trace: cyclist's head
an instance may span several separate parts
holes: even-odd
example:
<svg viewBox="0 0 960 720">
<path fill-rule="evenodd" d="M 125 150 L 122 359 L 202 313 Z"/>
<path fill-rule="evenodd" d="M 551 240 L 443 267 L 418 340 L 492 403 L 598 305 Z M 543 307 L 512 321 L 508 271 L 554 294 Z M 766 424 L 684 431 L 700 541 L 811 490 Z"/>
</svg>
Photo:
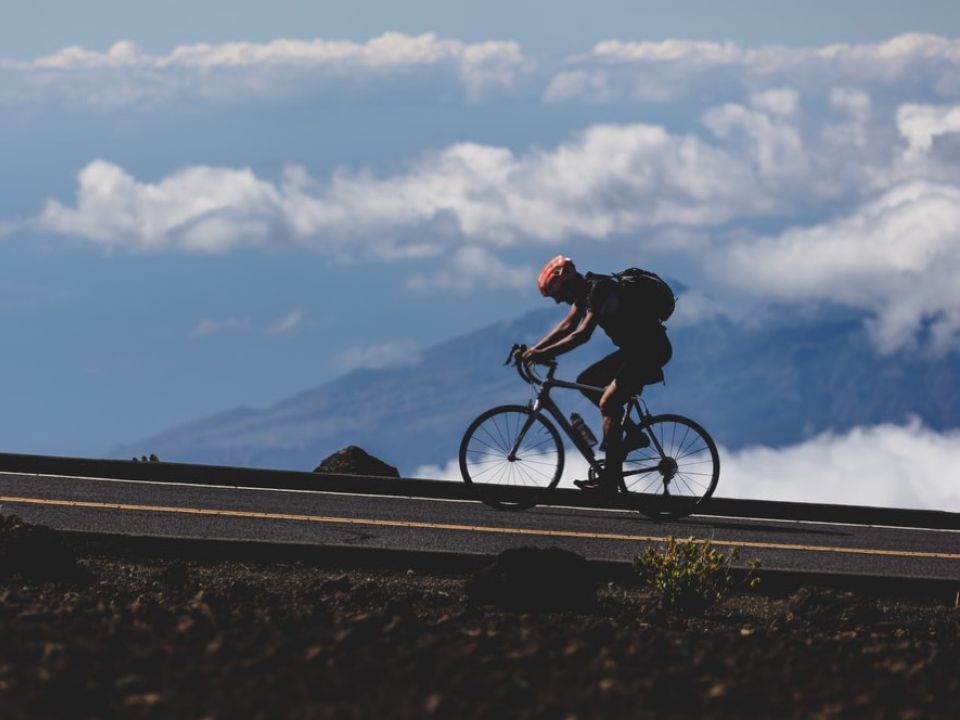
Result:
<svg viewBox="0 0 960 720">
<path fill-rule="evenodd" d="M 562 255 L 558 255 L 547 263 L 541 271 L 538 281 L 538 288 L 543 296 L 553 298 L 557 303 L 569 300 L 570 292 L 576 284 L 575 280 L 579 275 L 572 260 Z"/>
</svg>

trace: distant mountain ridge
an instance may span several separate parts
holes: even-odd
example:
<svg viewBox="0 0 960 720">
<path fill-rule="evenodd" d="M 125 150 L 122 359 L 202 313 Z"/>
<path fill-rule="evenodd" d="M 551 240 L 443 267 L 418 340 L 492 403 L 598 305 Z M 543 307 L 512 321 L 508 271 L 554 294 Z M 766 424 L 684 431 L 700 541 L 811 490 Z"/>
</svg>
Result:
<svg viewBox="0 0 960 720">
<path fill-rule="evenodd" d="M 733 449 L 749 445 L 779 446 L 794 443 L 818 432 L 906 420 L 913 415 L 935 430 L 960 426 L 960 358 L 955 354 L 937 358 L 912 351 L 880 356 L 869 343 L 861 315 L 826 310 L 815 316 L 785 315 L 778 321 L 746 326 L 720 318 L 670 329 L 675 357 L 667 367 L 667 385 L 648 388 L 644 393 L 654 412 L 682 412 L 702 422 L 722 445 Z M 532 393 L 503 362 L 512 343 L 536 341 L 560 316 L 560 309 L 537 310 L 509 322 L 497 323 L 426 349 L 417 364 L 374 370 L 358 370 L 263 409 L 239 408 L 178 426 L 155 436 L 113 449 L 111 457 L 130 457 L 152 452 L 169 461 L 311 470 L 326 456 L 347 445 L 359 445 L 409 475 L 421 465 L 446 463 L 456 456 L 462 432 L 473 417 L 495 404 L 526 402 Z M 589 344 L 562 359 L 560 376 L 574 378 L 581 369 L 613 349 L 600 330 Z M 597 428 L 597 413 L 576 392 L 558 391 L 556 398 L 563 409 L 580 411 Z"/>
</svg>

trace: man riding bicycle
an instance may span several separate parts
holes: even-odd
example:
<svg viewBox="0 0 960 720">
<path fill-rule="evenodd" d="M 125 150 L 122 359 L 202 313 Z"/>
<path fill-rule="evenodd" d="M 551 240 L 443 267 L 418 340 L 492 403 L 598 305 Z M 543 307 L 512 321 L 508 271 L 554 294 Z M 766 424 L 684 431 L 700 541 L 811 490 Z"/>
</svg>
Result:
<svg viewBox="0 0 960 720">
<path fill-rule="evenodd" d="M 539 276 L 538 286 L 542 295 L 570 305 L 570 310 L 561 322 L 522 356 L 524 363 L 546 362 L 587 342 L 599 324 L 618 349 L 586 369 L 577 377 L 577 383 L 605 388 L 601 393 L 584 391 L 584 395 L 599 408 L 602 416 L 605 450 L 604 473 L 596 480 L 579 480 L 574 483 L 582 489 L 596 489 L 615 493 L 626 452 L 650 443 L 645 433 L 634 431 L 636 426 L 620 427 L 625 403 L 646 385 L 664 381 L 662 367 L 672 358 L 672 348 L 663 325 L 653 312 L 645 312 L 628 299 L 623 286 L 614 276 L 578 273 L 570 257 L 558 256 L 546 263 Z"/>
</svg>

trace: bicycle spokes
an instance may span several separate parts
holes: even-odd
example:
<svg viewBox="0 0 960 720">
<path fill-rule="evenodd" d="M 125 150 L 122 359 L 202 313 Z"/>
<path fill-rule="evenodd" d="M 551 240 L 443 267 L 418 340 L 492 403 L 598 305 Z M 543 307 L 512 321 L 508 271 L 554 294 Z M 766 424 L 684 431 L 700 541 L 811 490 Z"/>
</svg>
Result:
<svg viewBox="0 0 960 720">
<path fill-rule="evenodd" d="M 556 487 L 562 473 L 563 463 L 563 450 L 556 429 L 528 408 L 520 406 L 504 406 L 488 411 L 477 418 L 467 431 L 461 444 L 460 458 L 461 470 L 465 480 L 472 483 L 538 488 Z M 519 504 L 494 501 L 497 506 L 516 508 Z"/>
<path fill-rule="evenodd" d="M 719 458 L 713 441 L 699 425 L 681 416 L 667 415 L 650 418 L 645 429 L 651 440 L 650 446 L 629 452 L 624 464 L 624 486 L 631 493 L 686 499 L 690 501 L 699 502 L 711 495 L 716 485 L 719 473 Z"/>
</svg>

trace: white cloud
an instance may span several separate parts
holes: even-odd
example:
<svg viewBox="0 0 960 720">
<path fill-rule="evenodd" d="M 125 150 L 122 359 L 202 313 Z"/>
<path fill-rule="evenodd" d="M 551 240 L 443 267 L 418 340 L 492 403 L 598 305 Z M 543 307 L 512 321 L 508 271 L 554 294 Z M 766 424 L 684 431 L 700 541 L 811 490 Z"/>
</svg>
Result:
<svg viewBox="0 0 960 720">
<path fill-rule="evenodd" d="M 220 320 L 201 319 L 191 331 L 190 335 L 196 338 L 200 338 L 218 334 L 245 332 L 250 329 L 250 322 L 248 318 L 244 317 L 233 317 Z"/>
<path fill-rule="evenodd" d="M 304 311 L 298 308 L 285 315 L 268 326 L 266 332 L 272 335 L 287 335 L 293 333 L 303 324 L 304 318 Z"/>
<path fill-rule="evenodd" d="M 864 122 L 868 120 L 871 112 L 872 102 L 870 95 L 862 90 L 840 87 L 833 87 L 830 91 L 830 103 L 832 108 L 845 113 L 857 120 Z"/>
<path fill-rule="evenodd" d="M 915 420 L 905 425 L 884 425 L 854 429 L 842 434 L 827 433 L 786 448 L 750 448 L 722 455 L 723 472 L 717 492 L 718 496 L 806 502 L 824 502 L 892 507 L 921 508 L 960 512 L 960 487 L 956 485 L 954 469 L 960 462 L 960 431 L 935 432 Z"/>
<path fill-rule="evenodd" d="M 190 332 L 191 337 L 201 338 L 213 335 L 255 332 L 270 335 L 288 335 L 293 333 L 304 324 L 304 310 L 297 308 L 273 322 L 266 324 L 252 323 L 249 317 L 231 317 L 217 320 L 200 319 Z"/>
<path fill-rule="evenodd" d="M 905 34 L 880 43 L 798 47 L 772 46 L 750 49 L 733 44 L 670 39 L 659 42 L 627 42 L 612 40 L 599 43 L 589 53 L 569 59 L 564 68 L 555 74 L 544 94 L 546 101 L 619 102 L 627 101 L 668 102 L 703 95 L 715 97 L 718 92 L 729 96 L 788 83 L 799 88 L 814 89 L 840 85 L 873 87 L 910 86 L 940 97 L 951 98 L 960 94 L 960 40 L 927 34 Z"/>
<path fill-rule="evenodd" d="M 70 208 L 54 200 L 49 200 L 35 223 L 39 229 L 82 237 L 101 245 L 125 247 L 142 250 L 179 249 L 204 252 L 218 252 L 237 244 L 261 242 L 271 235 L 269 222 L 278 215 L 280 195 L 272 184 L 256 178 L 251 171 L 204 167 L 193 167 L 182 170 L 157 183 L 141 183 L 116 165 L 103 161 L 95 161 L 86 166 L 78 175 L 77 205 Z"/>
<path fill-rule="evenodd" d="M 722 259 L 714 265 L 720 277 L 749 291 L 789 302 L 830 301 L 874 312 L 871 329 L 880 349 L 890 351 L 912 342 L 922 327 L 928 324 L 933 348 L 941 352 L 956 344 L 960 323 L 960 186 L 914 181 L 899 185 L 863 204 L 852 214 L 811 227 L 788 230 L 778 236 L 736 243 L 722 251 Z"/>
<path fill-rule="evenodd" d="M 703 124 L 719 139 L 733 143 L 744 143 L 747 157 L 752 159 L 763 186 L 772 190 L 792 185 L 801 187 L 812 179 L 809 155 L 811 149 L 803 140 L 800 129 L 794 121 L 799 99 L 798 93 L 790 88 L 779 88 L 754 95 L 751 99 L 752 108 L 730 103 L 709 109 L 702 117 Z"/>
<path fill-rule="evenodd" d="M 696 291 L 688 290 L 680 294 L 677 298 L 675 310 L 668 321 L 671 329 L 696 325 L 713 318 L 732 317 L 732 315 L 723 304 L 715 298 Z"/>
<path fill-rule="evenodd" d="M 549 152 L 535 148 L 519 156 L 504 148 L 462 142 L 420 159 L 401 174 L 379 179 L 366 172 L 337 171 L 327 183 L 316 181 L 301 167 L 290 166 L 279 183 L 259 179 L 248 169 L 189 167 L 156 182 L 140 182 L 118 166 L 98 159 L 79 172 L 76 203 L 73 207 L 51 199 L 33 224 L 39 229 L 85 238 L 100 245 L 145 250 L 175 249 L 216 253 L 238 245 L 290 242 L 309 244 L 336 253 L 382 257 L 420 257 L 437 253 L 453 239 L 465 238 L 500 245 L 514 244 L 521 238 L 548 243 L 576 236 L 600 238 L 665 226 L 708 227 L 742 216 L 765 214 L 772 207 L 759 186 L 749 163 L 692 135 L 675 135 L 651 125 L 595 125 Z M 366 239 L 361 249 L 347 241 L 353 236 Z"/>
<path fill-rule="evenodd" d="M 960 431 L 935 432 L 915 420 L 903 425 L 883 425 L 853 429 L 843 433 L 824 433 L 798 444 L 781 448 L 755 447 L 732 452 L 721 448 L 721 475 L 715 496 L 731 498 L 864 505 L 882 507 L 931 509 L 960 512 L 960 491 L 952 469 L 960 466 Z M 458 461 L 453 460 L 441 466 L 423 466 L 414 470 L 413 477 L 461 481 Z M 570 487 L 573 479 L 586 477 L 585 464 L 577 452 L 569 450 L 561 487 Z"/>
<path fill-rule="evenodd" d="M 333 361 L 334 366 L 343 372 L 364 368 L 369 369 L 379 369 L 387 367 L 417 364 L 420 360 L 420 349 L 416 344 L 410 341 L 397 341 L 372 345 L 349 348 L 336 356 Z"/>
<path fill-rule="evenodd" d="M 552 148 L 532 147 L 522 154 L 497 146 L 461 142 L 419 157 L 402 172 L 380 178 L 369 171 L 339 169 L 327 181 L 314 179 L 302 166 L 288 166 L 279 182 L 258 178 L 248 169 L 189 167 L 153 183 L 140 181 L 115 164 L 96 160 L 80 172 L 75 206 L 51 199 L 36 222 L 41 229 L 83 237 L 101 244 L 150 250 L 175 249 L 216 252 L 239 245 L 292 242 L 351 256 L 422 257 L 434 255 L 463 240 L 507 247 L 522 240 L 550 243 L 579 238 L 604 239 L 652 230 L 649 244 L 663 250 L 666 238 L 692 238 L 691 231 L 720 227 L 726 223 L 790 214 L 806 203 L 852 198 L 900 178 L 930 174 L 934 164 L 928 155 L 906 161 L 887 131 L 863 125 L 870 103 L 850 90 L 835 92 L 838 114 L 826 127 L 811 124 L 801 111 L 799 95 L 788 87 L 754 94 L 749 105 L 727 103 L 707 110 L 702 117 L 708 135 L 676 134 L 656 125 L 594 125 Z"/>
<path fill-rule="evenodd" d="M 425 292 L 433 290 L 460 292 L 469 292 L 479 288 L 522 288 L 530 285 L 535 270 L 528 268 L 511 268 L 484 247 L 478 246 L 467 246 L 453 252 L 446 265 L 432 274 L 416 274 L 409 279 L 408 287 L 415 290 Z"/>
<path fill-rule="evenodd" d="M 908 152 L 912 155 L 925 154 L 931 151 L 935 138 L 952 133 L 960 133 L 960 105 L 948 106 L 937 106 L 906 104 L 899 108 L 897 116 L 897 125 L 901 135 L 908 141 Z"/>
<path fill-rule="evenodd" d="M 496 41 L 465 43 L 428 34 L 413 36 L 389 31 L 364 43 L 321 39 L 279 39 L 264 43 L 242 42 L 178 46 L 165 55 L 147 54 L 130 41 L 119 41 L 104 53 L 73 46 L 31 61 L 0 60 L 0 104 L 20 104 L 54 100 L 68 105 L 106 109 L 192 98 L 227 102 L 336 93 L 338 87 L 360 88 L 372 82 L 381 93 L 403 81 L 417 78 L 437 96 L 445 79 L 459 87 L 467 100 L 479 100 L 491 93 L 511 89 L 531 67 L 517 43 Z"/>
<path fill-rule="evenodd" d="M 522 63 L 523 57 L 517 43 L 491 41 L 471 44 L 440 38 L 431 32 L 415 36 L 394 32 L 387 32 L 364 43 L 323 39 L 277 39 L 266 43 L 234 42 L 213 45 L 205 43 L 178 46 L 166 55 L 152 55 L 143 52 L 131 41 L 118 41 L 104 54 L 77 46 L 71 46 L 32 61 L 1 60 L 0 67 L 7 69 L 39 69 L 82 70 L 96 68 L 141 67 L 155 69 L 178 67 L 207 70 L 226 67 L 254 67 L 268 65 L 312 66 L 331 67 L 345 73 L 360 66 L 369 68 L 428 65 L 452 61 L 467 67 L 477 67 L 489 62 Z"/>
</svg>

